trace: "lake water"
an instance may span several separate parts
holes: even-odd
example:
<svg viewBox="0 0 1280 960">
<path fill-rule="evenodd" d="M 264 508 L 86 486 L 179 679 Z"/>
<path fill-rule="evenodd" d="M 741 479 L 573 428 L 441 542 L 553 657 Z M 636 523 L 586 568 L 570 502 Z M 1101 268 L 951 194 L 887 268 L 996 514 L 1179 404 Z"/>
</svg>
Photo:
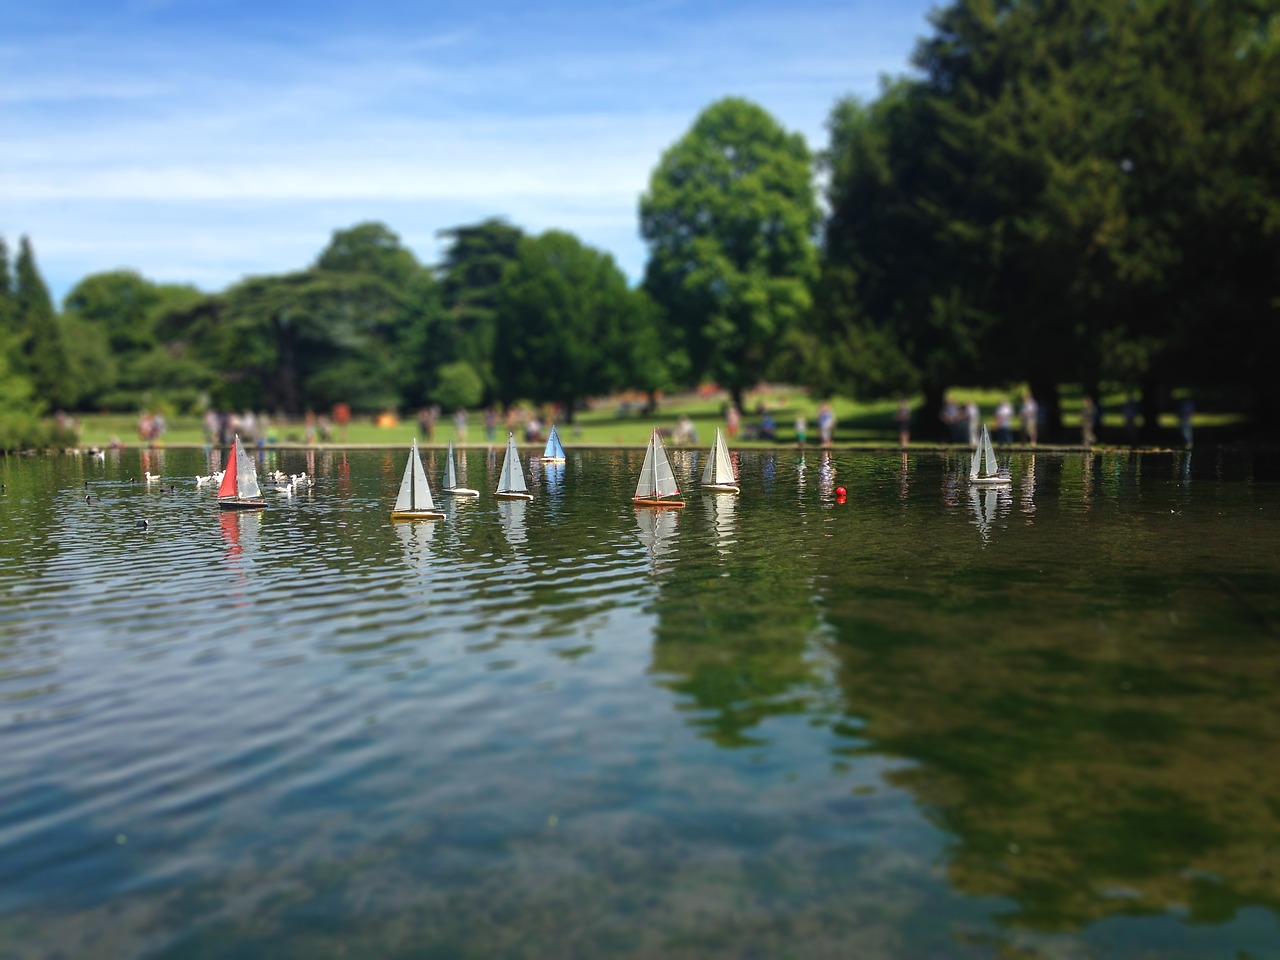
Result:
<svg viewBox="0 0 1280 960">
<path fill-rule="evenodd" d="M 220 515 L 213 490 L 193 483 L 210 465 L 198 450 L 0 460 L 0 957 L 459 957 L 1258 958 L 1280 956 L 1280 484 L 1276 462 L 1243 454 L 1014 454 L 1011 489 L 972 495 L 963 455 L 793 451 L 736 453 L 742 496 L 700 494 L 701 453 L 672 452 L 689 503 L 683 511 L 639 512 L 629 504 L 644 451 L 573 451 L 562 467 L 525 462 L 532 502 L 496 502 L 497 453 L 466 451 L 463 482 L 482 491 L 479 500 L 444 502 L 445 522 L 390 524 L 405 451 L 270 451 L 261 467 L 313 473 L 315 487 L 287 498 L 268 489 L 266 512 Z M 428 475 L 438 484 L 441 454 L 426 452 Z"/>
</svg>

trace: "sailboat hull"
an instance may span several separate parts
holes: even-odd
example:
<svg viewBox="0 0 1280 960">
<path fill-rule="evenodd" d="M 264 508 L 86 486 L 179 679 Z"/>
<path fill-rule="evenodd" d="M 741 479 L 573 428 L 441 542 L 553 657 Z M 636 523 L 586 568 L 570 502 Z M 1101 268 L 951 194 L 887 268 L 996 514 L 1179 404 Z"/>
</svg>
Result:
<svg viewBox="0 0 1280 960">
<path fill-rule="evenodd" d="M 733 493 L 735 494 L 740 493 L 740 486 L 733 484 L 702 484 L 701 488 L 706 491 L 713 492 Z"/>
<path fill-rule="evenodd" d="M 567 462 L 565 457 L 551 457 L 543 456 L 538 459 L 543 463 L 549 463 L 554 464 Z"/>
<path fill-rule="evenodd" d="M 250 510 L 265 509 L 267 505 L 264 500 L 231 498 L 218 500 L 219 509 L 224 510 Z"/>
<path fill-rule="evenodd" d="M 632 503 L 636 506 L 664 508 L 681 508 L 685 506 L 684 500 L 634 497 Z"/>
<path fill-rule="evenodd" d="M 525 492 L 503 491 L 497 491 L 494 495 L 497 499 L 514 500 L 532 500 L 533 498 L 531 494 Z"/>
<path fill-rule="evenodd" d="M 478 497 L 480 494 L 478 490 L 467 488 L 455 487 L 453 488 L 447 488 L 440 491 L 444 494 L 463 497 Z"/>
<path fill-rule="evenodd" d="M 409 510 L 405 511 L 393 511 L 391 514 L 391 521 L 434 520 L 438 520 L 445 519 L 445 514 L 440 512 L 427 510 Z"/>
<path fill-rule="evenodd" d="M 1012 486 L 1012 478 L 1000 476 L 986 476 L 984 477 L 974 477 L 969 480 L 971 484 L 977 486 L 988 486 L 992 487 L 1003 486 Z"/>
</svg>

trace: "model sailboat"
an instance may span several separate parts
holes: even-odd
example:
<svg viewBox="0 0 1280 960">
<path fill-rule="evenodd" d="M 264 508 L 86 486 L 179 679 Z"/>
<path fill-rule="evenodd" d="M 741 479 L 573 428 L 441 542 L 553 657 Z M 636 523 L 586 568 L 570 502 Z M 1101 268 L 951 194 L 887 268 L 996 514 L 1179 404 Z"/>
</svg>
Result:
<svg viewBox="0 0 1280 960">
<path fill-rule="evenodd" d="M 468 497 L 478 497 L 480 491 L 459 486 L 458 484 L 453 451 L 453 442 L 449 441 L 442 492 L 450 495 Z"/>
<path fill-rule="evenodd" d="M 553 424 L 541 459 L 543 463 L 563 463 L 565 460 L 565 452 L 556 428 Z"/>
<path fill-rule="evenodd" d="M 1011 485 L 1011 479 L 1007 473 L 1001 474 L 998 469 L 995 454 L 986 425 L 984 423 L 979 442 L 974 451 L 971 465 L 970 480 L 974 485 L 994 486 Z"/>
<path fill-rule="evenodd" d="M 500 475 L 498 487 L 495 492 L 495 496 L 502 499 L 519 500 L 531 500 L 532 496 L 528 492 L 515 443 L 513 434 L 509 434 L 509 440 Z"/>
<path fill-rule="evenodd" d="M 719 492 L 739 493 L 740 489 L 733 468 L 726 443 L 719 428 L 717 428 L 715 438 L 702 479 L 701 484 L 704 489 Z"/>
<path fill-rule="evenodd" d="M 415 438 L 391 515 L 391 520 L 437 520 L 444 519 L 445 515 L 435 508 L 429 485 Z"/>
<path fill-rule="evenodd" d="M 655 429 L 650 438 L 633 501 L 636 506 L 683 507 L 685 502 L 680 498 L 680 493 L 659 432 Z"/>
<path fill-rule="evenodd" d="M 236 434 L 233 444 L 233 448 L 218 491 L 218 500 L 220 509 L 229 510 L 252 510 L 265 508 L 266 504 L 258 484 L 255 465 Z"/>
</svg>

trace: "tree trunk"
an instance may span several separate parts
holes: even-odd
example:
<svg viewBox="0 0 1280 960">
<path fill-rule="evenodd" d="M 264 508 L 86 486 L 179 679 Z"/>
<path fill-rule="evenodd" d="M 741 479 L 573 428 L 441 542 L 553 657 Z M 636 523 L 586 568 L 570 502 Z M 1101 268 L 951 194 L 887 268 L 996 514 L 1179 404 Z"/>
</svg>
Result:
<svg viewBox="0 0 1280 960">
<path fill-rule="evenodd" d="M 917 435 L 923 439 L 941 439 L 948 442 L 952 439 L 950 427 L 941 420 L 941 414 L 946 394 L 946 386 L 939 384 L 925 384 L 923 390 L 923 403 L 921 408 L 917 410 L 913 427 L 913 435 Z"/>
<path fill-rule="evenodd" d="M 1166 387 L 1153 378 L 1145 381 L 1142 386 L 1141 403 L 1142 424 L 1140 434 L 1141 442 L 1148 444 L 1159 443 L 1161 434 L 1158 421 L 1161 410 L 1166 406 Z"/>
</svg>

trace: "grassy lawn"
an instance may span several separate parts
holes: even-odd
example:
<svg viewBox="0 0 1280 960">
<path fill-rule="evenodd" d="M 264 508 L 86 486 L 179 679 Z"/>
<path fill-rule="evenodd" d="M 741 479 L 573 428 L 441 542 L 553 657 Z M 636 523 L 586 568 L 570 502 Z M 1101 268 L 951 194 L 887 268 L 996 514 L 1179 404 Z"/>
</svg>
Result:
<svg viewBox="0 0 1280 960">
<path fill-rule="evenodd" d="M 721 393 L 704 397 L 692 394 L 667 397 L 654 414 L 644 414 L 642 396 L 623 396 L 596 401 L 570 424 L 558 424 L 564 445 L 642 447 L 655 426 L 670 434 L 681 416 L 690 417 L 697 432 L 697 446 L 710 445 L 716 426 L 724 427 L 727 396 Z M 741 447 L 791 445 L 796 443 L 796 417 L 806 417 L 809 446 L 817 445 L 817 401 L 801 388 L 776 386 L 748 392 L 742 417 L 743 431 L 732 445 Z M 836 441 L 839 445 L 897 446 L 896 401 L 864 403 L 837 397 L 831 401 L 837 418 Z M 402 417 L 393 425 L 379 425 L 373 417 L 355 417 L 343 434 L 333 426 L 328 444 L 353 446 L 406 445 L 419 432 L 413 417 Z M 139 445 L 136 414 L 99 414 L 79 416 L 82 447 L 105 447 L 115 438 L 126 445 Z M 198 417 L 170 417 L 162 441 L 165 445 L 203 445 L 206 437 Z M 998 402 L 1007 397 L 1016 401 L 1018 392 L 956 389 L 950 393 L 960 403 L 977 400 L 985 420 L 990 420 Z M 301 421 L 271 422 L 268 442 L 287 445 L 304 444 L 305 428 Z M 486 445 L 482 412 L 473 410 L 468 417 L 466 445 Z M 436 424 L 433 443 L 461 442 L 450 415 L 445 413 Z M 1079 426 L 1078 395 L 1064 391 L 1064 427 L 1071 431 Z M 1121 427 L 1120 405 L 1124 397 L 1104 395 L 1105 426 Z M 776 439 L 771 442 L 754 438 L 766 409 L 774 416 Z M 1233 416 L 1198 413 L 1195 420 L 1197 428 L 1232 422 Z M 495 441 L 504 443 L 508 427 L 500 417 Z M 1177 417 L 1169 414 L 1161 417 L 1161 426 L 1174 430 Z M 516 425 L 516 442 L 523 444 L 523 428 Z M 931 444 L 937 434 L 934 430 L 921 445 Z M 913 407 L 921 401 L 912 397 Z"/>
</svg>

